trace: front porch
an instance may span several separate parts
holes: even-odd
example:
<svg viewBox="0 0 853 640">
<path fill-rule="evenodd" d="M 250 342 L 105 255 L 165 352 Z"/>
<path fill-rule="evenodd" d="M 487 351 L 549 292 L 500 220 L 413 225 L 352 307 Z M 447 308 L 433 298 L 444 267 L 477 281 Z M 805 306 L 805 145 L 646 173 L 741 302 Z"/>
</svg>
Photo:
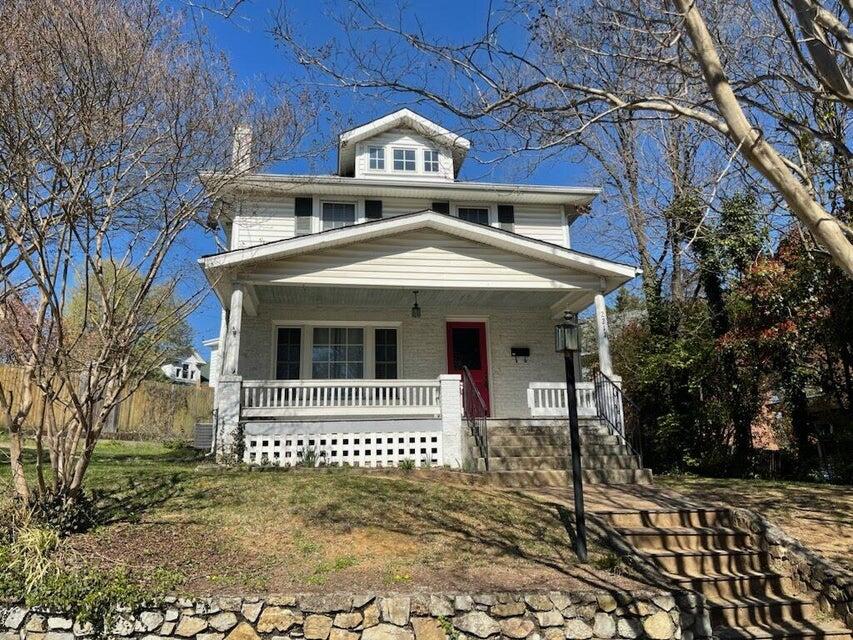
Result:
<svg viewBox="0 0 853 640">
<path fill-rule="evenodd" d="M 580 312 L 594 304 L 601 371 L 611 374 L 604 296 L 631 278 L 631 268 L 502 231 L 428 211 L 210 256 L 201 262 L 224 307 L 219 348 L 223 365 L 216 387 L 217 445 L 220 456 L 239 454 L 246 463 L 284 465 L 318 457 L 327 463 L 380 467 L 401 464 L 463 466 L 468 460 L 488 458 L 486 418 L 560 418 L 567 414 L 564 361 L 554 350 L 554 324 L 567 312 Z M 580 381 L 578 401 L 580 416 L 597 415 L 591 381 Z"/>
<path fill-rule="evenodd" d="M 231 300 L 252 297 L 251 304 L 241 304 L 236 372 L 222 377 L 217 384 L 218 447 L 239 450 L 243 463 L 288 466 L 315 459 L 318 463 L 372 467 L 397 466 L 407 460 L 417 466 L 464 467 L 466 460 L 487 458 L 483 418 L 563 418 L 568 414 L 563 359 L 553 348 L 553 326 L 560 316 L 552 306 L 565 296 L 542 292 L 471 293 L 446 290 L 428 290 L 419 292 L 420 317 L 412 317 L 412 291 L 397 289 L 251 286 L 251 294 L 243 284 L 236 286 Z M 583 380 L 576 385 L 579 416 L 597 416 L 593 382 Z M 478 336 L 477 326 L 482 326 L 482 350 L 452 355 L 452 345 L 471 333 Z M 479 414 L 465 401 L 466 383 L 488 398 L 488 409 Z M 483 373 L 480 380 L 466 379 L 457 368 L 463 364 Z M 225 426 L 228 416 L 241 426 L 231 442 Z M 364 376 L 344 379 L 313 378 L 330 374 L 340 373 Z M 602 349 L 609 349 L 603 332 Z M 454 339 L 457 326 L 463 334 Z"/>
</svg>

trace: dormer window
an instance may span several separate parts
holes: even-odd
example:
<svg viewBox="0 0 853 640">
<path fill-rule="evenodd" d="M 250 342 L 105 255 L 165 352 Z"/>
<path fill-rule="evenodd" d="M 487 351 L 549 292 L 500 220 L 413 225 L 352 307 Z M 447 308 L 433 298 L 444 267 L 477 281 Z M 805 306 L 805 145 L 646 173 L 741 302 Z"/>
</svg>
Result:
<svg viewBox="0 0 853 640">
<path fill-rule="evenodd" d="M 424 150 L 424 172 L 431 173 L 439 171 L 439 155 L 437 150 Z"/>
<path fill-rule="evenodd" d="M 393 150 L 394 168 L 395 171 L 403 171 L 412 172 L 416 171 L 416 154 L 415 149 L 402 149 L 398 148 Z"/>
<path fill-rule="evenodd" d="M 385 170 L 385 158 L 384 147 L 371 146 L 369 149 L 369 168 L 372 170 Z"/>
</svg>

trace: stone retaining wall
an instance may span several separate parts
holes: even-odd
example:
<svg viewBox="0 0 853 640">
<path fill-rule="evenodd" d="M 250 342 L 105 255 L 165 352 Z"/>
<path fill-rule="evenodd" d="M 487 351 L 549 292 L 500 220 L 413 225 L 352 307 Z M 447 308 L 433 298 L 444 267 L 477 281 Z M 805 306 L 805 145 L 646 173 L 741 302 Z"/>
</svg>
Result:
<svg viewBox="0 0 853 640">
<path fill-rule="evenodd" d="M 311 595 L 270 597 L 265 599 L 230 597 L 194 600 L 169 597 L 160 606 L 134 614 L 119 613 L 107 633 L 119 639 L 159 640 L 196 638 L 200 640 L 284 640 L 288 638 L 303 640 L 496 640 L 501 637 L 516 640 L 569 640 L 610 639 L 693 640 L 695 613 L 676 606 L 674 595 L 663 592 L 620 592 L 593 591 L 516 594 L 441 594 L 379 597 L 375 596 Z M 76 640 L 94 635 L 92 628 L 63 616 L 17 606 L 0 607 L 0 640 Z"/>
<path fill-rule="evenodd" d="M 839 617 L 849 628 L 853 628 L 853 574 L 829 562 L 759 514 L 748 509 L 732 509 L 732 522 L 735 527 L 747 530 L 754 534 L 762 549 L 767 551 L 780 573 L 790 576 L 796 588 L 814 595 L 823 610 Z"/>
</svg>

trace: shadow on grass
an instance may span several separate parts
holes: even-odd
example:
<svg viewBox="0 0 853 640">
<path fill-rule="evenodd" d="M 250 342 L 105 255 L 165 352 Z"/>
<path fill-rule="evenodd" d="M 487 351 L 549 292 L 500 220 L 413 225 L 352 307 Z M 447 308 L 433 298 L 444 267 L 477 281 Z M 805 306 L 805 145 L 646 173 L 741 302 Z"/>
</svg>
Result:
<svg viewBox="0 0 853 640">
<path fill-rule="evenodd" d="M 377 476 L 349 469 L 269 475 L 286 478 L 288 492 L 286 509 L 320 531 L 348 531 L 355 527 L 367 527 L 416 538 L 425 542 L 432 538 L 445 538 L 457 549 L 468 547 L 481 554 L 487 549 L 489 553 L 515 557 L 586 583 L 592 588 L 612 588 L 612 583 L 595 574 L 590 567 L 579 565 L 573 550 L 574 522 L 571 514 L 557 505 L 499 489 L 451 485 L 437 480 L 418 480 L 401 477 Z M 244 502 L 248 492 L 232 485 L 220 499 Z"/>
</svg>

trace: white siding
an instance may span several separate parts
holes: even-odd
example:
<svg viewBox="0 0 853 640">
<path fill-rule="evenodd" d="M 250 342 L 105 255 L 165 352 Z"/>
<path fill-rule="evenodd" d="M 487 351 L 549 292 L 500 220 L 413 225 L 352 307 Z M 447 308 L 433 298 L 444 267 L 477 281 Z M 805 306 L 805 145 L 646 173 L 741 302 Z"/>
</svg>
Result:
<svg viewBox="0 0 853 640">
<path fill-rule="evenodd" d="M 394 198 L 392 199 L 383 199 L 383 217 L 392 217 L 409 213 L 430 209 L 432 205 L 432 201 L 412 198 Z"/>
<path fill-rule="evenodd" d="M 244 201 L 234 219 L 230 235 L 231 249 L 241 248 L 292 237 L 295 233 L 294 198 L 281 198 L 277 199 Z M 567 246 L 567 235 L 561 207 L 542 205 L 515 205 L 515 233 L 527 236 L 562 246 Z M 383 217 L 392 217 L 430 209 L 432 205 L 432 200 L 413 198 L 382 198 Z M 319 216 L 321 203 L 325 201 L 352 202 L 356 204 L 357 222 L 364 222 L 364 197 L 349 198 L 340 196 L 318 196 L 314 195 L 315 217 Z M 493 221 L 496 225 L 497 202 L 471 203 L 449 200 L 452 212 L 455 216 L 459 206 L 487 206 L 492 213 Z M 319 219 L 314 220 L 314 231 L 320 231 Z"/>
<path fill-rule="evenodd" d="M 334 284 L 368 286 L 440 287 L 445 288 L 477 286 L 486 289 L 569 289 L 577 286 L 573 273 L 567 269 L 481 244 L 429 230 L 421 230 L 299 256 L 280 261 L 259 265 L 245 272 L 262 281 L 295 284 Z"/>
<path fill-rule="evenodd" d="M 242 248 L 281 239 L 293 237 L 295 233 L 294 198 L 279 198 L 277 199 L 261 201 L 257 200 L 247 201 L 242 204 L 239 214 L 234 217 L 232 235 L 232 248 Z"/>
<path fill-rule="evenodd" d="M 516 205 L 515 210 L 515 230 L 517 234 L 523 235 L 561 246 L 567 246 L 566 228 L 562 208 L 558 206 L 536 205 Z"/>
<path fill-rule="evenodd" d="M 400 378 L 433 378 L 447 371 L 446 340 L 446 321 L 466 318 L 485 321 L 487 325 L 489 384 L 493 417 L 525 417 L 529 415 L 526 394 L 528 384 L 533 381 L 548 382 L 564 382 L 563 359 L 553 348 L 553 322 L 547 308 L 535 308 L 527 310 L 485 308 L 481 306 L 460 306 L 452 304 L 449 297 L 447 304 L 424 306 L 422 318 L 411 318 L 409 307 L 292 306 L 261 305 L 257 317 L 243 317 L 239 365 L 239 373 L 246 379 L 269 379 L 273 372 L 273 327 L 291 320 L 317 322 L 351 321 L 354 327 L 361 321 L 399 322 L 401 331 Z M 528 362 L 516 361 L 509 352 L 512 346 L 528 346 L 532 352 Z"/>
<path fill-rule="evenodd" d="M 399 177 L 413 180 L 436 181 L 453 181 L 454 175 L 453 160 L 449 148 L 437 146 L 425 137 L 407 129 L 394 129 L 357 143 L 356 149 L 355 177 Z M 393 171 L 393 147 L 410 148 L 416 149 L 416 171 Z M 368 150 L 370 146 L 382 146 L 385 150 L 385 171 L 373 170 L 369 169 Z M 427 149 L 439 151 L 439 173 L 427 173 L 423 171 L 423 152 Z"/>
</svg>

